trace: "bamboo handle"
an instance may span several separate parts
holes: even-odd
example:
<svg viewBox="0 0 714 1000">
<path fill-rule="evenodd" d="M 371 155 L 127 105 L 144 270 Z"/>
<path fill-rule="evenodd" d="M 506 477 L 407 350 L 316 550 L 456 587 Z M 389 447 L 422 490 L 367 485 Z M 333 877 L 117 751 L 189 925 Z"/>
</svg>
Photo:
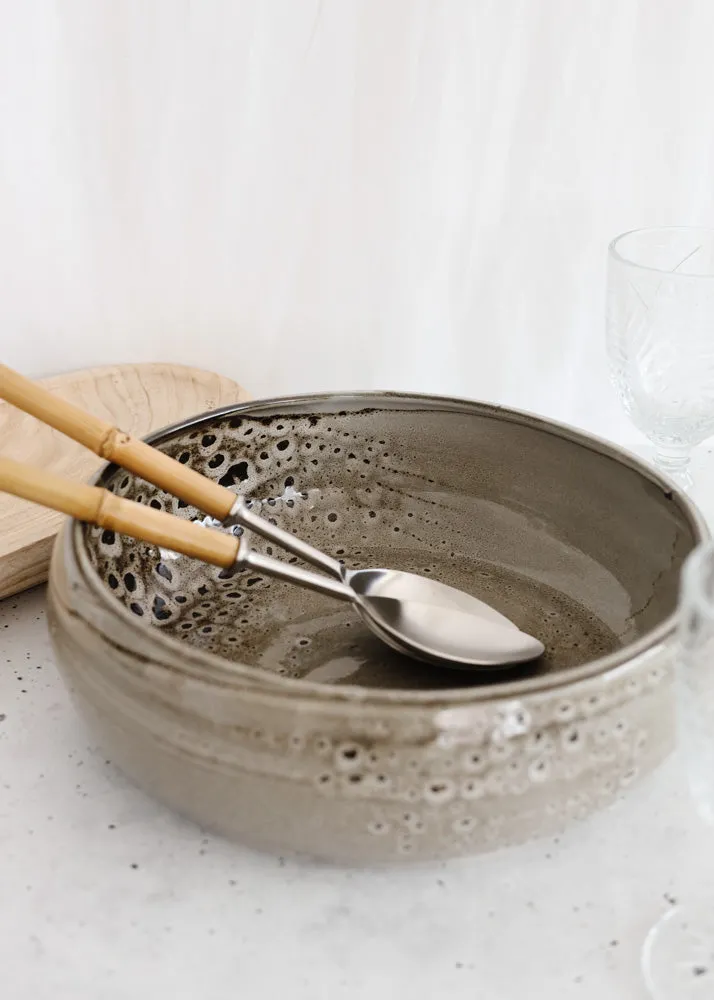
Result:
<svg viewBox="0 0 714 1000">
<path fill-rule="evenodd" d="M 5 365 L 0 364 L 0 398 L 8 402 L 85 446 L 104 459 L 115 463 L 221 521 L 227 517 L 236 499 L 232 492 L 153 447 L 121 431 L 109 423 L 58 397 Z"/>
<path fill-rule="evenodd" d="M 0 456 L 0 490 L 53 509 L 78 519 L 110 529 L 224 568 L 232 567 L 237 561 L 241 541 L 234 536 L 215 531 L 155 509 L 118 497 L 101 488 L 74 483 L 58 476 Z"/>
</svg>

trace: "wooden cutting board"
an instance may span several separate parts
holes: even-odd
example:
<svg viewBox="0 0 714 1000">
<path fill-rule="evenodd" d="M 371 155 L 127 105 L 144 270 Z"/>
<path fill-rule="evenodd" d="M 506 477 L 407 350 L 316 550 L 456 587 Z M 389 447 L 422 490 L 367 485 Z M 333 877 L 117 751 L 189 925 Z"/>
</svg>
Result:
<svg viewBox="0 0 714 1000">
<path fill-rule="evenodd" d="M 139 438 L 195 414 L 250 398 L 239 384 L 214 373 L 173 364 L 136 364 L 88 369 L 40 380 L 50 390 Z M 0 492 L 0 600 L 46 580 L 53 541 L 64 516 Z M 77 481 L 86 481 L 104 462 L 85 448 L 0 400 L 0 454 L 47 469 Z"/>
</svg>

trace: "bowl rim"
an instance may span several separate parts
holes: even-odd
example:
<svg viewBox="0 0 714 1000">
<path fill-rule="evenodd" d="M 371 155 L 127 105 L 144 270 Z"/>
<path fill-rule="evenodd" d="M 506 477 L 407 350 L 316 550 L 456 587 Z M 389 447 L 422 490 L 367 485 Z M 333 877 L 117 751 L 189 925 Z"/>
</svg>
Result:
<svg viewBox="0 0 714 1000">
<path fill-rule="evenodd" d="M 329 685 L 307 680 L 267 674 L 264 670 L 195 648 L 143 623 L 112 595 L 90 562 L 80 520 L 69 518 L 63 557 L 71 559 L 104 612 L 110 614 L 117 622 L 140 630 L 153 646 L 171 658 L 173 672 L 177 671 L 177 655 L 206 670 L 206 683 L 218 675 L 233 686 L 247 681 L 250 690 L 296 697 L 406 705 L 479 703 L 515 699 L 571 686 L 585 680 L 612 673 L 656 649 L 671 638 L 677 625 L 677 610 L 643 636 L 620 649 L 569 670 L 522 679 L 448 689 L 385 689 L 354 685 Z M 662 490 L 663 496 L 678 506 L 694 535 L 696 547 L 712 537 L 701 512 L 674 482 L 621 446 L 583 430 L 527 411 L 469 398 L 400 391 L 359 390 L 278 396 L 235 403 L 190 417 L 153 432 L 144 439 L 152 445 L 207 423 L 237 415 L 260 415 L 284 407 L 307 413 L 335 413 L 345 409 L 360 412 L 373 409 L 410 410 L 463 413 L 502 420 L 535 429 L 575 443 L 630 468 Z M 90 479 L 93 484 L 118 466 L 105 462 Z"/>
</svg>

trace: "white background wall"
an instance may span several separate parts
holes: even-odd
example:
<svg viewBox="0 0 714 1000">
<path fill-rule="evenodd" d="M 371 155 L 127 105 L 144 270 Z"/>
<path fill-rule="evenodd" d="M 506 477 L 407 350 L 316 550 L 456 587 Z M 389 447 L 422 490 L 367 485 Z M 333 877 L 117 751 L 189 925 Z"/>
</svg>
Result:
<svg viewBox="0 0 714 1000">
<path fill-rule="evenodd" d="M 0 357 L 32 376 L 105 362 L 165 359 L 208 366 L 236 377 L 256 395 L 334 388 L 402 388 L 461 394 L 520 405 L 610 433 L 622 419 L 607 382 L 603 352 L 603 287 L 606 242 L 619 231 L 646 224 L 714 224 L 714 2 L 708 0 L 155 0 L 0 0 Z"/>
</svg>

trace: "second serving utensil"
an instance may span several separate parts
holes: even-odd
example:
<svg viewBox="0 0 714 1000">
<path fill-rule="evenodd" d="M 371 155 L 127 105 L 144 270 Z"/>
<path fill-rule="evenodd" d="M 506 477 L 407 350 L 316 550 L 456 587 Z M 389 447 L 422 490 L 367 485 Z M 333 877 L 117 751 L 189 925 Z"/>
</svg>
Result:
<svg viewBox="0 0 714 1000">
<path fill-rule="evenodd" d="M 354 604 L 367 626 L 392 648 L 420 659 L 460 668 L 491 667 L 537 658 L 544 649 L 538 641 L 513 627 L 505 627 L 454 608 L 437 607 L 417 600 L 400 600 L 392 596 L 369 592 L 369 584 L 361 593 L 349 584 L 307 571 L 276 559 L 251 551 L 246 535 L 239 537 L 205 528 L 170 514 L 121 498 L 99 487 L 77 484 L 0 456 L 0 489 L 80 519 L 205 561 L 225 569 L 249 567 L 286 581 Z M 362 578 L 368 581 L 369 571 L 364 571 Z"/>
</svg>

